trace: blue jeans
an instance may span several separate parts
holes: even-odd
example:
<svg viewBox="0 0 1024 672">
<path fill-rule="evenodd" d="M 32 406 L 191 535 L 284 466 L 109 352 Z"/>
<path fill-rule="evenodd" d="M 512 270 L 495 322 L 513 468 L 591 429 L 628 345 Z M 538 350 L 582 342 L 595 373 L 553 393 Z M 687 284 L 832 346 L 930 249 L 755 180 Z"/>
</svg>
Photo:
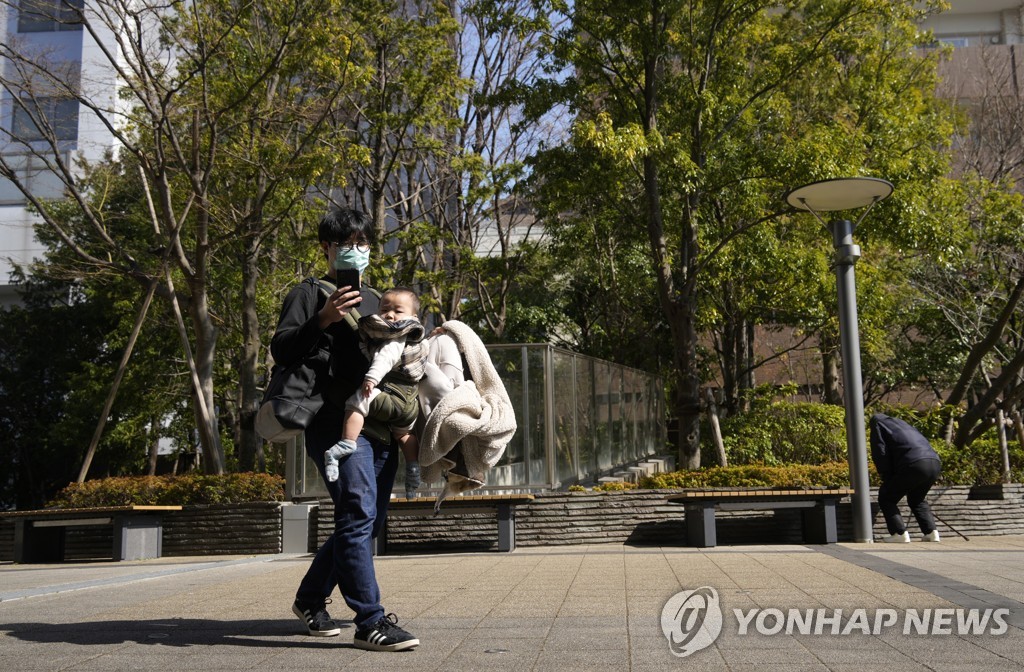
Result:
<svg viewBox="0 0 1024 672">
<path fill-rule="evenodd" d="M 373 563 L 372 542 L 386 520 L 387 508 L 398 465 L 398 449 L 359 435 L 355 453 L 340 459 L 338 481 L 328 482 L 324 475 L 324 452 L 342 438 L 342 415 L 325 405 L 325 411 L 316 416 L 305 434 L 306 452 L 317 466 L 334 504 L 334 532 L 317 552 L 298 589 L 295 599 L 307 603 L 316 603 L 330 596 L 336 586 L 355 615 L 354 622 L 359 630 L 376 622 L 384 615 Z"/>
</svg>

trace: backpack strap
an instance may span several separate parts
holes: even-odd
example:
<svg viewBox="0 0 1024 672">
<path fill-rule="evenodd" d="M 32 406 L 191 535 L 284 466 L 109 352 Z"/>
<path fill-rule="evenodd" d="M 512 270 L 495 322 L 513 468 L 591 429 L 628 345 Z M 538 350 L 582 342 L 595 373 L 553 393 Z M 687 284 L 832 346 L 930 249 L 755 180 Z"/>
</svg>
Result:
<svg viewBox="0 0 1024 672">
<path fill-rule="evenodd" d="M 329 281 L 311 276 L 308 280 L 312 284 L 327 298 L 334 292 L 338 287 Z M 345 315 L 344 320 L 349 327 L 354 331 L 358 331 L 358 322 L 362 317 L 358 310 L 353 307 Z M 373 287 L 367 286 L 367 288 L 378 300 L 383 294 Z"/>
</svg>

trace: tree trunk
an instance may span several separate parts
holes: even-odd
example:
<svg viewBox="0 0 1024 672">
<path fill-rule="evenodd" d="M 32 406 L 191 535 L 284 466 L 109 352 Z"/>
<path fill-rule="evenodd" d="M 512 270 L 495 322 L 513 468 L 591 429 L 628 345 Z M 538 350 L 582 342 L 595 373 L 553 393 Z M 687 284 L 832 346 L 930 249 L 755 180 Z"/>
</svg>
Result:
<svg viewBox="0 0 1024 672">
<path fill-rule="evenodd" d="M 1024 350 L 1020 350 L 1012 360 L 1003 364 L 1000 373 L 978 400 L 960 419 L 958 427 L 953 440 L 954 445 L 961 448 L 969 444 L 993 424 L 992 413 L 998 399 L 1024 368 Z"/>
<path fill-rule="evenodd" d="M 738 412 L 740 403 L 738 391 L 739 387 L 737 375 L 741 365 L 736 361 L 738 349 L 738 345 L 736 341 L 737 329 L 732 310 L 727 306 L 724 311 L 726 314 L 722 330 L 721 357 L 721 369 L 723 381 L 723 403 L 728 413 L 732 415 Z M 729 298 L 731 289 L 729 282 L 722 289 L 726 306 L 731 302 Z"/>
<path fill-rule="evenodd" d="M 200 391 L 203 396 L 208 422 L 200 424 L 205 472 L 209 474 L 223 474 L 225 470 L 225 458 L 219 436 L 217 425 L 217 415 L 214 397 L 213 375 L 216 344 L 216 330 L 209 315 L 204 294 L 201 300 L 194 300 L 192 305 L 197 308 L 193 316 L 196 335 L 195 365 L 200 384 Z"/>
<path fill-rule="evenodd" d="M 709 424 L 711 428 L 712 436 L 720 466 L 728 466 L 728 462 L 723 439 L 720 427 L 717 407 L 713 393 L 710 388 L 705 388 L 705 395 Z"/>
<path fill-rule="evenodd" d="M 1018 280 L 1010 294 L 999 316 L 982 339 L 973 345 L 963 366 L 960 377 L 951 390 L 946 400 L 947 405 L 956 406 L 963 400 L 975 375 L 985 358 L 995 347 L 1013 316 L 1024 293 L 1024 274 Z"/>
<path fill-rule="evenodd" d="M 997 424 L 998 428 L 997 432 L 1001 455 L 1002 469 L 1001 479 L 1002 483 L 1006 484 L 1011 483 L 1009 454 L 1006 428 L 1005 415 L 1002 409 L 997 410 Z"/>
<path fill-rule="evenodd" d="M 828 404 L 842 406 L 843 402 L 840 386 L 839 347 L 831 336 L 822 333 L 819 344 L 823 368 L 823 377 L 822 402 Z"/>
<path fill-rule="evenodd" d="M 674 414 L 678 421 L 679 432 L 678 469 L 700 469 L 700 381 L 695 367 L 697 338 L 695 315 L 696 300 L 692 298 L 688 301 L 672 304 L 670 310 L 666 311 L 675 343 L 674 354 L 674 363 L 676 371 L 676 389 Z"/>
<path fill-rule="evenodd" d="M 158 463 L 160 436 L 160 418 L 153 418 L 151 421 L 152 432 L 148 459 L 147 476 L 155 476 Z"/>
<path fill-rule="evenodd" d="M 753 326 L 748 319 L 744 318 L 737 321 L 736 327 L 737 331 L 736 338 L 736 355 L 737 369 L 736 376 L 738 387 L 738 409 L 742 412 L 749 411 L 750 401 L 749 396 L 743 393 L 754 389 L 755 381 L 753 365 Z"/>
<path fill-rule="evenodd" d="M 263 442 L 255 431 L 255 421 L 261 397 L 257 388 L 256 382 L 261 343 L 259 321 L 256 306 L 258 244 L 254 243 L 246 248 L 242 262 L 242 293 L 241 322 L 242 332 L 241 359 L 239 365 L 239 443 L 238 447 L 239 471 L 265 470 L 265 457 L 263 451 Z"/>
<path fill-rule="evenodd" d="M 192 384 L 191 395 L 204 466 L 209 474 L 222 474 L 224 470 L 223 454 L 214 422 L 212 386 L 213 356 L 215 348 L 215 332 L 207 308 L 205 292 L 201 291 L 202 287 L 196 282 L 193 287 L 193 299 L 190 305 L 190 314 L 196 334 L 195 355 L 190 342 L 169 269 L 165 275 L 172 306 Z"/>
<path fill-rule="evenodd" d="M 132 330 L 103 407 L 100 413 L 95 430 L 85 456 L 77 481 L 79 483 L 83 483 L 86 477 L 107 420 L 111 410 L 130 358 L 152 301 L 159 281 L 155 277 L 150 282 Z"/>
</svg>

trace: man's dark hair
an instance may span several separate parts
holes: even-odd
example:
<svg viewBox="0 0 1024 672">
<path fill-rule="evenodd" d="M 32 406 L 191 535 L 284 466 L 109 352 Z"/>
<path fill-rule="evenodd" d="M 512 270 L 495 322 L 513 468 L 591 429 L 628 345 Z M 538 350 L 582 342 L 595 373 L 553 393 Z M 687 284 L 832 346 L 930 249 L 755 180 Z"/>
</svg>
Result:
<svg viewBox="0 0 1024 672">
<path fill-rule="evenodd" d="M 368 244 L 374 244 L 376 231 L 369 216 L 361 211 L 349 208 L 331 208 L 320 220 L 318 228 L 318 240 L 322 242 L 344 243 L 350 240 L 354 236 L 358 239 L 365 239 Z"/>
</svg>

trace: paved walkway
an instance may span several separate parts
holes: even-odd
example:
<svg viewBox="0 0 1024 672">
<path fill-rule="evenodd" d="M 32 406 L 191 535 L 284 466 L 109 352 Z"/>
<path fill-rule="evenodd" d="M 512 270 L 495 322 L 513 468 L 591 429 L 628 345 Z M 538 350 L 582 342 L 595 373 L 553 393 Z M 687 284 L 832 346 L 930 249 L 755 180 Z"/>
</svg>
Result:
<svg viewBox="0 0 1024 672">
<path fill-rule="evenodd" d="M 401 653 L 364 652 L 351 647 L 352 624 L 337 638 L 310 638 L 289 610 L 295 588 L 308 562 L 308 556 L 264 556 L 241 558 L 170 558 L 141 562 L 46 565 L 0 565 L 0 670 L 416 670 L 516 670 L 850 670 L 855 672 L 914 670 L 1024 670 L 1024 536 L 943 540 L 942 544 L 799 546 L 736 546 L 707 549 L 638 547 L 610 545 L 522 548 L 512 553 L 389 556 L 376 560 L 386 608 L 423 641 L 416 651 Z M 684 658 L 672 654 L 663 627 L 663 609 L 671 600 L 664 626 L 693 651 Z M 331 610 L 337 619 L 352 615 L 338 598 Z M 687 600 L 673 595 L 703 588 Z M 708 607 L 680 613 L 679 606 Z"/>
</svg>

